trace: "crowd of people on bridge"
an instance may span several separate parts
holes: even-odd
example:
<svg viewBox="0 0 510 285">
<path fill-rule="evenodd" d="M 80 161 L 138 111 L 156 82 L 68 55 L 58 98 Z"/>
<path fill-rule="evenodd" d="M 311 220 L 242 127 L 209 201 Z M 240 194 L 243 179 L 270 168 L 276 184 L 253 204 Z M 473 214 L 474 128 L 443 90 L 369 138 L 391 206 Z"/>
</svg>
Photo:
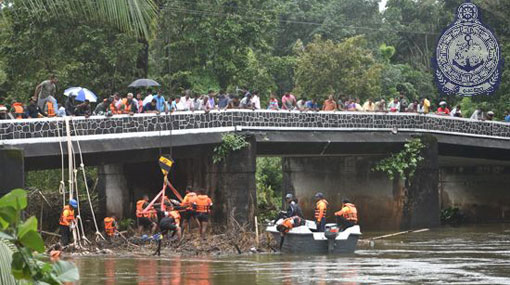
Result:
<svg viewBox="0 0 510 285">
<path fill-rule="evenodd" d="M 0 119 L 13 119 L 72 116 L 86 116 L 97 115 L 112 116 L 120 114 L 159 113 L 168 113 L 184 111 L 203 111 L 237 109 L 259 110 L 263 109 L 289 111 L 312 111 L 316 112 L 325 111 L 376 112 L 433 114 L 445 116 L 460 117 L 464 116 L 460 105 L 448 106 L 447 101 L 440 101 L 437 108 L 433 111 L 431 102 L 427 97 L 423 97 L 418 100 L 410 100 L 402 90 L 395 98 L 374 100 L 370 98 L 362 103 L 359 98 L 351 98 L 347 96 L 330 94 L 326 99 L 320 102 L 314 97 L 301 96 L 298 100 L 291 92 L 286 92 L 280 98 L 274 93 L 269 94 L 267 106 L 261 106 L 261 98 L 258 91 L 251 91 L 245 87 L 229 94 L 222 89 L 218 92 L 211 90 L 206 94 L 199 94 L 187 89 L 180 96 L 165 96 L 161 90 L 155 91 L 149 89 L 145 92 L 128 93 L 123 96 L 119 93 L 115 93 L 99 102 L 94 108 L 88 100 L 81 102 L 76 100 L 75 96 L 68 96 L 63 104 L 56 102 L 56 85 L 58 81 L 56 77 L 52 75 L 48 80 L 44 81 L 35 88 L 34 94 L 27 103 L 13 101 L 10 106 L 0 105 Z M 495 115 L 493 111 L 476 109 L 469 118 L 476 120 L 495 120 Z M 503 115 L 503 121 L 510 122 L 510 110 Z"/>
</svg>

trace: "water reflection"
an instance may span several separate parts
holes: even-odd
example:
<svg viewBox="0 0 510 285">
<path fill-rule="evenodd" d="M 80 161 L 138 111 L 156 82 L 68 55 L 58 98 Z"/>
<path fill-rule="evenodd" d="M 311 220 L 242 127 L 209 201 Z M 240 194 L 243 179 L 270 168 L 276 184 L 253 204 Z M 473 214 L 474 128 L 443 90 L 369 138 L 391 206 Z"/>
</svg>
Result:
<svg viewBox="0 0 510 285">
<path fill-rule="evenodd" d="M 239 284 L 243 285 L 256 284 L 399 284 L 435 284 L 439 283 L 460 284 L 510 284 L 510 225 L 492 225 L 494 226 L 440 229 L 421 234 L 410 235 L 378 242 L 374 248 L 359 249 L 354 255 L 342 256 L 257 255 L 250 256 L 185 258 L 181 257 L 168 257 L 156 258 L 151 256 L 131 258 L 116 258 L 84 257 L 75 259 L 80 270 L 82 278 L 81 284 Z"/>
</svg>

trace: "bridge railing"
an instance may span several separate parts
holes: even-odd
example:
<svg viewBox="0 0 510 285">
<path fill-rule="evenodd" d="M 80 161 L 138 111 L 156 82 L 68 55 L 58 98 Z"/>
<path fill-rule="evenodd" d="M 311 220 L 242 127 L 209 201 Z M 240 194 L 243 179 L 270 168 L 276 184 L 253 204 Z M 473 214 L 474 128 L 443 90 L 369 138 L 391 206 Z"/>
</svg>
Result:
<svg viewBox="0 0 510 285">
<path fill-rule="evenodd" d="M 202 111 L 190 112 L 177 112 L 170 114 L 153 114 L 121 115 L 110 117 L 101 116 L 83 117 L 72 117 L 70 124 L 70 131 L 72 136 L 110 135 L 176 131 L 182 133 L 191 130 L 195 131 L 204 130 L 210 131 L 231 128 L 243 130 L 271 130 L 350 131 L 386 131 L 390 130 L 416 132 L 441 133 L 498 139 L 510 140 L 510 124 L 491 121 L 478 121 L 467 119 L 433 115 L 425 115 L 413 113 L 378 113 L 356 112 L 315 112 L 252 110 L 229 110 L 225 111 L 213 111 L 206 113 Z M 66 133 L 66 126 L 64 118 L 41 118 L 43 119 L 0 120 L 0 141 L 16 140 L 20 143 L 27 139 L 64 137 Z"/>
</svg>

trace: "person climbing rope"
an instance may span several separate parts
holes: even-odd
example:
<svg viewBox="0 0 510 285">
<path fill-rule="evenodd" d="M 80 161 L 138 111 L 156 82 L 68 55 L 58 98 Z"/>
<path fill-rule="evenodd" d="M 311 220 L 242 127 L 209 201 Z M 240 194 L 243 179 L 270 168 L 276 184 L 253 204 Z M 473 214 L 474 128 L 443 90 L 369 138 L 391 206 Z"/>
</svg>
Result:
<svg viewBox="0 0 510 285">
<path fill-rule="evenodd" d="M 76 199 L 70 199 L 68 205 L 64 206 L 61 216 L 59 221 L 61 234 L 61 243 L 64 247 L 69 244 L 72 238 L 71 231 L 76 225 L 76 218 L 80 218 L 78 215 L 75 219 L 74 212 L 75 208 L 76 209 L 78 205 Z"/>
</svg>

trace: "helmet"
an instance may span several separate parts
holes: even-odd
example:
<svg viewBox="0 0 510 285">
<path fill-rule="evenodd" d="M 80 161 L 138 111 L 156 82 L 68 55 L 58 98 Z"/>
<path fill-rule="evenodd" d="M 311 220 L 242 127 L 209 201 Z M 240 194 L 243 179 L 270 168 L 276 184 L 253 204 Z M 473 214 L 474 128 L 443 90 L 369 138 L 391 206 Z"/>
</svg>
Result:
<svg viewBox="0 0 510 285">
<path fill-rule="evenodd" d="M 76 200 L 74 199 L 70 199 L 69 202 L 69 206 L 70 204 L 73 208 L 77 208 L 78 204 Z"/>
<path fill-rule="evenodd" d="M 323 193 L 319 192 L 317 193 L 316 193 L 314 197 L 317 199 L 321 199 L 325 197 L 324 196 Z"/>
<path fill-rule="evenodd" d="M 351 203 L 349 199 L 347 198 L 345 198 L 341 201 L 344 203 Z"/>
<path fill-rule="evenodd" d="M 288 193 L 290 194 L 286 194 L 285 198 L 286 200 L 293 199 L 294 198 L 292 194 Z"/>
</svg>

